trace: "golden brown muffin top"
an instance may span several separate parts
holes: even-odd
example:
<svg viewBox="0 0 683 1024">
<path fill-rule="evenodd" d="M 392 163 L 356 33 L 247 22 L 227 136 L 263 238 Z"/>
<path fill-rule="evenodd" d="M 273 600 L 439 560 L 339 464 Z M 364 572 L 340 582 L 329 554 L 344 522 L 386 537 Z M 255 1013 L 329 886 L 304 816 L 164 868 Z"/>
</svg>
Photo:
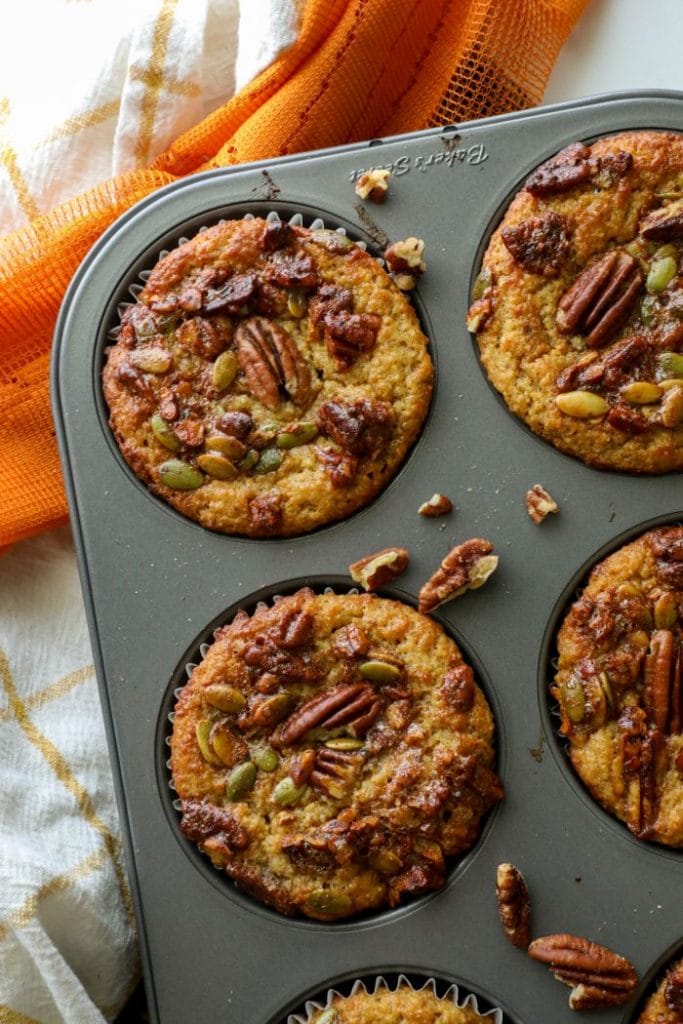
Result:
<svg viewBox="0 0 683 1024">
<path fill-rule="evenodd" d="M 485 1018 L 469 1007 L 458 1007 L 447 999 L 440 999 L 430 987 L 415 991 L 405 985 L 396 990 L 380 989 L 372 994 L 361 990 L 347 997 L 339 996 L 334 998 L 329 1008 L 314 1013 L 310 1024 L 478 1024 L 492 1020 L 490 1016 Z"/>
</svg>

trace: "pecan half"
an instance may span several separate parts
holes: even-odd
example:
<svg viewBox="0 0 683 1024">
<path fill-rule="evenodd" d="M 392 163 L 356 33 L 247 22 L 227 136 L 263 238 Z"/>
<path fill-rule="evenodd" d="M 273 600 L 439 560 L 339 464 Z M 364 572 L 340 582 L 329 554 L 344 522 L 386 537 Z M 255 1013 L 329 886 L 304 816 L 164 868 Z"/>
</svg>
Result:
<svg viewBox="0 0 683 1024">
<path fill-rule="evenodd" d="M 575 141 L 539 167 L 530 175 L 525 184 L 525 189 L 533 195 L 540 197 L 565 192 L 590 178 L 593 170 L 590 161 L 591 152 L 590 147 Z"/>
<path fill-rule="evenodd" d="M 310 369 L 289 333 L 277 324 L 264 318 L 256 317 L 244 321 L 238 328 L 235 335 L 239 363 L 252 394 L 267 408 L 273 410 L 280 405 L 280 387 L 284 390 L 295 406 L 301 408 L 308 405 L 312 397 Z"/>
<path fill-rule="evenodd" d="M 342 627 L 335 632 L 332 647 L 333 653 L 338 657 L 346 659 L 353 659 L 364 656 L 369 651 L 369 641 L 362 627 L 356 623 L 352 623 L 347 626 Z"/>
<path fill-rule="evenodd" d="M 388 443 L 395 424 L 395 415 L 391 407 L 387 403 L 366 398 L 360 398 L 352 402 L 329 400 L 322 403 L 318 410 L 316 419 L 318 428 L 321 433 L 329 437 L 348 453 L 357 456 L 375 456 L 381 453 Z"/>
<path fill-rule="evenodd" d="M 669 711 L 670 684 L 675 663 L 674 636 L 669 629 L 659 629 L 652 634 L 649 652 L 644 661 L 644 705 L 650 719 L 658 729 L 662 730 L 666 728 Z"/>
<path fill-rule="evenodd" d="M 529 946 L 530 939 L 529 918 L 529 902 L 527 885 L 520 871 L 511 863 L 503 863 L 498 866 L 496 878 L 496 897 L 499 916 L 506 936 L 512 944 L 518 948 L 525 949 Z"/>
<path fill-rule="evenodd" d="M 536 484 L 526 492 L 525 499 L 526 509 L 534 524 L 538 525 L 543 522 L 548 515 L 559 511 L 559 507 L 555 501 L 551 496 L 540 484 Z"/>
<path fill-rule="evenodd" d="M 357 737 L 365 733 L 382 709 L 382 701 L 372 686 L 366 683 L 343 683 L 316 694 L 299 706 L 276 731 L 271 738 L 272 745 L 279 748 L 292 745 L 300 740 L 310 731 L 315 728 L 330 730 L 344 726 L 347 731 Z"/>
<path fill-rule="evenodd" d="M 664 1000 L 667 1007 L 683 1020 L 683 964 L 680 963 L 668 972 L 664 988 Z"/>
<path fill-rule="evenodd" d="M 534 959 L 547 965 L 557 979 L 573 988 L 569 1001 L 572 1009 L 591 1009 L 622 1004 L 628 1001 L 637 984 L 637 976 L 634 967 L 628 960 L 609 949 L 583 938 L 567 934 L 558 934 L 542 937 L 533 941 L 528 948 L 529 955 Z"/>
<path fill-rule="evenodd" d="M 615 249 L 585 268 L 563 295 L 557 308 L 556 323 L 559 331 L 566 334 L 581 333 L 586 335 L 586 344 L 591 348 L 599 348 L 606 344 L 625 322 L 638 296 L 642 283 L 642 273 L 636 260 L 623 250 Z"/>
<path fill-rule="evenodd" d="M 257 496 L 248 501 L 249 515 L 254 528 L 263 536 L 270 536 L 279 532 L 281 528 L 283 515 L 282 504 L 282 496 L 278 490 Z"/>
<path fill-rule="evenodd" d="M 637 802 L 627 822 L 629 828 L 637 838 L 644 839 L 650 836 L 657 815 L 658 803 L 655 756 L 661 734 L 655 729 L 648 728 L 646 711 L 637 706 L 627 706 L 622 709 L 618 722 L 623 771 L 625 775 L 637 776 L 638 789 Z"/>
<path fill-rule="evenodd" d="M 393 547 L 388 547 L 364 557 L 349 565 L 349 573 L 352 579 L 367 591 L 372 591 L 399 577 L 406 569 L 409 563 L 409 554 L 405 548 Z"/>
<path fill-rule="evenodd" d="M 430 612 L 440 605 L 461 595 L 468 589 L 476 589 L 484 584 L 497 567 L 498 557 L 491 554 L 493 547 L 489 541 L 479 538 L 472 538 L 453 548 L 442 561 L 440 566 L 420 590 L 418 610 L 422 613 Z"/>
<path fill-rule="evenodd" d="M 314 768 L 309 776 L 311 784 L 336 799 L 343 799 L 348 793 L 358 775 L 364 760 L 364 755 L 359 751 L 334 750 L 323 746 L 318 750 Z"/>
<path fill-rule="evenodd" d="M 453 502 L 446 496 L 436 492 L 428 501 L 422 503 L 418 509 L 418 514 L 427 517 L 436 518 L 450 513 L 453 509 Z"/>
<path fill-rule="evenodd" d="M 257 288 L 257 277 L 253 274 L 238 274 L 230 278 L 222 286 L 207 291 L 202 308 L 202 312 L 208 314 L 217 314 L 222 313 L 235 314 L 251 299 Z"/>
<path fill-rule="evenodd" d="M 683 198 L 647 214 L 640 223 L 639 230 L 640 235 L 648 241 L 665 242 L 683 237 Z"/>
<path fill-rule="evenodd" d="M 548 277 L 556 277 L 569 255 L 569 226 L 566 218 L 552 211 L 548 211 L 538 217 L 528 219 L 515 226 L 504 227 L 501 231 L 501 238 L 514 259 L 526 271 Z"/>
</svg>

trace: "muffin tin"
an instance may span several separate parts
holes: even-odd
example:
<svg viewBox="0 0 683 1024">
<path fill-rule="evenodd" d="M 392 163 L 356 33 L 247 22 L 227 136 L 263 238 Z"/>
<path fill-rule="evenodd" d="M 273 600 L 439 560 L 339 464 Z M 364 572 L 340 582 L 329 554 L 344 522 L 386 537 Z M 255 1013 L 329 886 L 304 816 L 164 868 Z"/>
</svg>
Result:
<svg viewBox="0 0 683 1024">
<path fill-rule="evenodd" d="M 546 445 L 512 417 L 487 382 L 464 324 L 470 291 L 485 246 L 508 201 L 532 168 L 570 142 L 633 128 L 675 130 L 683 124 L 683 93 L 619 94 L 383 140 L 198 175 L 157 192 L 121 217 L 92 249 L 73 280 L 57 324 L 53 361 L 54 408 L 137 916 L 151 1018 L 169 1024 L 205 1017 L 235 1024 L 276 1024 L 343 980 L 401 971 L 456 983 L 487 1006 L 502 1007 L 507 1024 L 577 1020 L 567 1003 L 568 989 L 505 940 L 497 918 L 494 890 L 497 863 L 511 860 L 525 873 L 531 893 L 533 936 L 566 931 L 606 944 L 631 959 L 644 979 L 631 1005 L 582 1017 L 584 1021 L 636 1021 L 638 1001 L 682 939 L 683 852 L 639 842 L 589 798 L 565 757 L 547 691 L 555 625 L 589 568 L 605 554 L 653 525 L 683 520 L 679 476 L 637 477 L 592 469 Z M 348 563 L 385 545 L 405 545 L 412 555 L 409 570 L 386 594 L 410 601 L 452 545 L 472 536 L 487 537 L 501 558 L 499 569 L 484 588 L 442 607 L 436 615 L 473 661 L 496 718 L 499 770 L 507 798 L 489 816 L 475 848 L 452 868 L 445 889 L 392 910 L 333 925 L 286 919 L 241 893 L 179 834 L 166 768 L 168 715 L 185 671 L 215 627 L 240 609 L 303 584 L 349 588 Z M 385 240 L 417 235 L 425 240 L 428 267 L 415 299 L 436 365 L 435 397 L 423 433 L 395 479 L 373 503 L 347 520 L 295 539 L 253 540 L 214 534 L 174 512 L 132 477 L 109 431 L 99 380 L 107 336 L 139 275 L 180 239 L 221 218 L 273 212 L 338 226 L 380 252 Z M 389 200 L 381 207 L 357 200 L 352 181 L 369 166 L 392 166 Z M 535 527 L 524 507 L 524 493 L 540 482 L 560 504 L 560 514 Z M 437 491 L 450 495 L 457 509 L 444 519 L 418 517 L 417 506 Z"/>
</svg>

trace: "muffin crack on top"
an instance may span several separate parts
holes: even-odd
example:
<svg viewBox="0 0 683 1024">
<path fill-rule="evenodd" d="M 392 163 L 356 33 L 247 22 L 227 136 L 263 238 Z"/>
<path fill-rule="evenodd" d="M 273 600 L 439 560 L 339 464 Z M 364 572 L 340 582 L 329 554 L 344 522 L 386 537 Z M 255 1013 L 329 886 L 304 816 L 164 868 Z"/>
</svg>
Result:
<svg viewBox="0 0 683 1024">
<path fill-rule="evenodd" d="M 559 702 L 562 719 L 560 733 L 568 739 L 571 762 L 591 793 L 603 807 L 626 823 L 635 837 L 683 848 L 683 556 L 683 526 L 654 529 L 609 556 L 593 570 L 585 590 L 566 615 L 558 634 L 558 669 L 551 692 Z"/>
<path fill-rule="evenodd" d="M 214 642 L 180 694 L 175 712 L 171 742 L 171 772 L 181 804 L 183 833 L 246 891 L 283 913 L 330 921 L 401 901 L 443 885 L 447 859 L 470 849 L 479 835 L 482 817 L 503 793 L 493 767 L 493 719 L 487 703 L 453 640 L 435 623 L 404 604 L 370 595 L 316 594 L 306 588 L 269 606 L 259 603 L 252 616 L 240 611 L 232 623 L 217 630 Z"/>
<path fill-rule="evenodd" d="M 598 467 L 645 473 L 681 470 L 683 460 L 683 136 L 669 132 L 633 131 L 599 139 L 591 145 L 576 141 L 535 170 L 510 205 L 489 244 L 474 288 L 467 323 L 476 336 L 484 369 L 510 409 L 536 433 L 561 450 Z"/>
<path fill-rule="evenodd" d="M 108 349 L 102 380 L 112 429 L 123 456 L 139 478 L 181 513 L 214 530 L 256 537 L 297 535 L 348 515 L 369 502 L 394 475 L 421 430 L 433 389 L 433 368 L 415 310 L 377 260 L 338 231 L 300 227 L 277 220 L 254 218 L 224 221 L 201 232 L 159 260 L 135 302 L 124 310 L 116 343 Z"/>
</svg>

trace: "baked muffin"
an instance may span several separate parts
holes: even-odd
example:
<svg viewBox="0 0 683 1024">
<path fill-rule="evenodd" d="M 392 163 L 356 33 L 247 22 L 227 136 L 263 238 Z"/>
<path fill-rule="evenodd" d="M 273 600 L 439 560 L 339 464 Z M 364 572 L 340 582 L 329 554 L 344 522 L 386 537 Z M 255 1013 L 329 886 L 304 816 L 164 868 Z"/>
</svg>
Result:
<svg viewBox="0 0 683 1024">
<path fill-rule="evenodd" d="M 333 921 L 442 886 L 448 858 L 470 849 L 479 834 L 482 816 L 503 794 L 493 768 L 493 719 L 486 701 L 456 645 L 437 624 L 404 604 L 370 595 L 316 594 L 305 588 L 268 606 L 260 603 L 251 617 L 241 611 L 232 623 L 215 631 L 215 640 L 180 695 L 175 712 L 171 745 L 171 771 L 182 807 L 182 831 L 244 890 L 285 914 Z"/>
<path fill-rule="evenodd" d="M 491 1024 L 491 1015 L 484 1017 L 468 1006 L 458 1007 L 451 1000 L 438 998 L 431 986 L 416 991 L 407 985 L 403 985 L 393 991 L 383 987 L 370 994 L 362 988 L 348 996 L 335 995 L 327 1008 L 313 1013 L 309 1018 L 310 1024 L 481 1024 Z"/>
<path fill-rule="evenodd" d="M 157 262 L 136 302 L 123 312 L 117 343 L 109 349 L 102 380 L 112 429 L 126 461 L 141 480 L 183 514 L 214 530 L 257 537 L 299 534 L 352 513 L 372 499 L 394 475 L 421 429 L 432 394 L 433 368 L 415 311 L 379 263 L 344 235 L 255 218 L 220 222 L 177 248 Z"/>
<path fill-rule="evenodd" d="M 683 1024 L 683 959 L 675 964 L 669 969 L 656 990 L 648 1000 L 644 1009 L 638 1020 L 637 1024 Z"/>
<path fill-rule="evenodd" d="M 660 473 L 683 466 L 683 135 L 640 130 L 602 138 L 590 145 L 576 142 L 536 169 L 512 202 L 490 241 L 474 291 L 467 327 L 476 333 L 483 367 L 512 412 L 546 441 L 594 466 L 643 473 Z"/>
<path fill-rule="evenodd" d="M 681 615 L 683 611 L 683 527 L 668 527 L 652 530 L 613 553 L 594 568 L 583 592 L 571 607 L 557 635 L 558 669 L 552 692 L 559 702 L 562 718 L 560 733 L 568 739 L 568 750 L 573 766 L 598 803 L 627 824 L 634 836 L 675 847 L 683 847 L 683 654 Z"/>
</svg>

